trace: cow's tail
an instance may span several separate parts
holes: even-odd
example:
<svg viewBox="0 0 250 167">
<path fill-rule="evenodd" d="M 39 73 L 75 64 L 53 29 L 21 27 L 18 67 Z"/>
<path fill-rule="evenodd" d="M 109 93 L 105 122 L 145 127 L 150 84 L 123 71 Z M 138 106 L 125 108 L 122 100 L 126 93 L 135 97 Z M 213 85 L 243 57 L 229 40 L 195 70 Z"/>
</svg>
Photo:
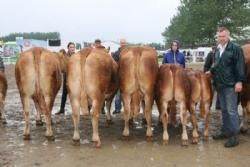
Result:
<svg viewBox="0 0 250 167">
<path fill-rule="evenodd" d="M 141 62 L 140 60 L 142 55 L 142 51 L 139 47 L 135 49 L 134 54 L 136 60 L 134 61 L 136 61 L 135 64 L 135 75 L 136 87 L 138 91 L 140 89 L 138 89 L 139 87 L 139 83 L 138 83 L 140 75 L 139 70 L 140 70 Z"/>
<path fill-rule="evenodd" d="M 172 117 L 171 120 L 175 120 L 176 118 L 175 119 L 176 115 L 176 109 L 175 94 L 175 87 L 176 73 L 177 69 L 175 65 L 171 65 L 170 67 L 170 71 L 172 75 L 172 84 L 173 90 L 172 88 L 173 92 L 173 96 L 172 99 L 169 104 L 170 104 L 170 109 Z"/>
<path fill-rule="evenodd" d="M 86 88 L 85 85 L 85 68 L 86 60 L 89 54 L 91 53 L 92 49 L 90 48 L 84 48 L 86 49 L 82 49 L 79 53 L 80 53 L 80 64 L 81 68 L 80 85 L 80 98 L 82 111 L 84 115 L 87 115 L 89 113 L 88 110 L 88 103 L 87 94 L 85 88 Z M 91 84 L 90 82 L 89 84 Z"/>
<path fill-rule="evenodd" d="M 202 87 L 203 87 L 204 83 L 203 84 L 204 80 L 203 82 L 202 77 L 201 75 L 203 75 L 199 72 L 198 71 L 195 75 L 197 79 L 198 77 L 198 81 L 200 86 L 200 92 L 201 90 L 200 95 L 200 111 L 202 116 L 204 117 L 205 113 L 205 102 L 204 99 L 205 101 L 204 96 L 204 91 Z"/>
<path fill-rule="evenodd" d="M 139 83 L 141 74 L 140 73 L 140 69 L 142 65 L 141 63 L 142 63 L 141 59 L 142 55 L 142 48 L 138 47 L 137 49 L 136 47 L 135 54 L 136 60 L 135 75 L 136 87 L 136 91 L 134 95 L 133 96 L 134 104 L 131 103 L 132 106 L 133 104 L 134 111 L 132 111 L 135 118 L 139 113 L 140 111 L 140 107 L 139 107 L 134 105 L 139 104 L 139 106 L 140 106 L 141 100 L 140 91 L 140 87 Z"/>
<path fill-rule="evenodd" d="M 41 108 L 41 110 L 47 112 L 48 114 L 48 108 L 46 104 L 44 95 L 41 88 L 40 77 L 40 63 L 42 51 L 42 48 L 34 48 L 33 50 L 34 66 L 35 70 L 34 68 L 35 74 L 35 96 L 36 100 Z"/>
<path fill-rule="evenodd" d="M 177 69 L 175 65 L 171 65 L 170 68 L 170 70 L 172 74 L 172 82 L 173 90 L 172 88 L 173 92 L 173 103 L 175 100 L 175 82 L 176 76 L 175 78 Z"/>
</svg>

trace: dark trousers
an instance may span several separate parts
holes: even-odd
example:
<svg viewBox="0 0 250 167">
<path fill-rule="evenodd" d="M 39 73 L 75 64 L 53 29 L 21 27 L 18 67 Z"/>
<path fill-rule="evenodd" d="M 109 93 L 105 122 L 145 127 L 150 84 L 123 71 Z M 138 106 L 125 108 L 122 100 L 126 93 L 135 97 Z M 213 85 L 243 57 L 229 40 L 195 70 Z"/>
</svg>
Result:
<svg viewBox="0 0 250 167">
<path fill-rule="evenodd" d="M 66 85 L 67 81 L 66 74 L 63 74 L 63 90 L 62 94 L 61 101 L 60 111 L 64 111 L 67 98 L 67 94 L 68 94 L 67 90 L 67 86 Z"/>
<path fill-rule="evenodd" d="M 223 88 L 217 91 L 220 103 L 220 106 L 222 110 L 222 115 L 223 123 L 222 132 L 230 136 L 235 136 L 239 135 L 240 127 L 240 121 L 237 107 L 238 99 L 238 93 L 236 93 L 233 87 L 231 88 Z"/>
<path fill-rule="evenodd" d="M 121 97 L 120 90 L 118 90 L 115 96 L 115 110 L 117 111 L 121 111 L 122 106 L 121 101 Z"/>
<path fill-rule="evenodd" d="M 218 95 L 217 94 L 216 101 L 216 109 L 220 109 L 221 107 L 220 108 L 220 103 Z"/>
</svg>

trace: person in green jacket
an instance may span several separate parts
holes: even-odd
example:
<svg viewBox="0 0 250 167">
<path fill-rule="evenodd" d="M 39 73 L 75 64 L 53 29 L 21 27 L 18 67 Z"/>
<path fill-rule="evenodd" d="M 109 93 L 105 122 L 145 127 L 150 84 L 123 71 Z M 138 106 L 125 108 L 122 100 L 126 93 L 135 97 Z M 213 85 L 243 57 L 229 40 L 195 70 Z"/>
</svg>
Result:
<svg viewBox="0 0 250 167">
<path fill-rule="evenodd" d="M 213 77 L 214 83 L 215 88 L 218 93 L 219 98 L 220 102 L 220 106 L 222 110 L 222 121 L 223 123 L 221 132 L 213 136 L 214 141 L 215 140 L 223 139 L 227 138 L 228 139 L 224 145 L 224 147 L 233 147 L 238 145 L 239 143 L 240 121 L 237 107 L 238 97 L 238 93 L 242 91 L 243 87 L 243 83 L 245 80 L 245 66 L 243 52 L 240 46 L 230 41 L 229 36 L 230 38 L 230 33 L 228 29 L 224 27 L 220 27 L 217 33 L 217 37 L 219 45 L 218 46 L 215 53 L 215 63 L 213 67 L 207 73 Z"/>
</svg>

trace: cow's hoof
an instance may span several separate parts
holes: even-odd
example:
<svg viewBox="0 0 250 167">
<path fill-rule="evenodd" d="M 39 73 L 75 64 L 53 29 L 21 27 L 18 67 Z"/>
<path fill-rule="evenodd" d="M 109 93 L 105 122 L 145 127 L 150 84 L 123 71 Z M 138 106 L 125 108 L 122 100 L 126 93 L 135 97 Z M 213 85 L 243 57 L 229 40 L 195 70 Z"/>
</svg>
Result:
<svg viewBox="0 0 250 167">
<path fill-rule="evenodd" d="M 199 138 L 197 137 L 193 137 L 192 140 L 192 144 L 198 144 L 199 140 Z"/>
<path fill-rule="evenodd" d="M 209 136 L 203 136 L 203 141 L 208 141 L 209 140 Z"/>
<path fill-rule="evenodd" d="M 115 123 L 111 120 L 107 120 L 107 124 L 110 125 L 114 124 Z"/>
<path fill-rule="evenodd" d="M 134 122 L 133 119 L 129 119 L 129 125 L 132 126 Z"/>
<path fill-rule="evenodd" d="M 161 127 L 162 127 L 162 122 L 160 121 L 158 121 L 158 126 Z"/>
<path fill-rule="evenodd" d="M 73 145 L 76 146 L 80 146 L 80 139 L 73 139 L 72 142 L 73 140 Z"/>
<path fill-rule="evenodd" d="M 36 120 L 36 126 L 43 126 L 43 124 L 42 120 Z"/>
<path fill-rule="evenodd" d="M 46 136 L 47 140 L 50 141 L 55 141 L 55 137 L 53 136 Z"/>
<path fill-rule="evenodd" d="M 125 141 L 129 141 L 129 136 L 125 136 L 123 134 L 121 139 Z"/>
<path fill-rule="evenodd" d="M 147 125 L 147 122 L 145 118 L 142 119 L 142 124 L 145 125 Z"/>
<path fill-rule="evenodd" d="M 188 140 L 182 140 L 182 141 L 181 145 L 184 146 L 188 146 Z"/>
<path fill-rule="evenodd" d="M 248 130 L 249 129 L 245 127 L 241 127 L 240 130 L 240 131 L 242 134 L 246 134 Z"/>
<path fill-rule="evenodd" d="M 168 145 L 169 140 L 163 140 L 163 145 Z"/>
<path fill-rule="evenodd" d="M 147 136 L 146 138 L 147 142 L 152 142 L 153 140 L 153 136 Z"/>
<path fill-rule="evenodd" d="M 30 134 L 26 135 L 23 135 L 23 140 L 31 140 Z"/>
<path fill-rule="evenodd" d="M 7 124 L 7 123 L 6 119 L 3 119 L 1 120 L 2 124 Z"/>
<path fill-rule="evenodd" d="M 99 141 L 94 141 L 93 144 L 94 147 L 97 148 L 101 148 L 101 142 Z"/>
</svg>

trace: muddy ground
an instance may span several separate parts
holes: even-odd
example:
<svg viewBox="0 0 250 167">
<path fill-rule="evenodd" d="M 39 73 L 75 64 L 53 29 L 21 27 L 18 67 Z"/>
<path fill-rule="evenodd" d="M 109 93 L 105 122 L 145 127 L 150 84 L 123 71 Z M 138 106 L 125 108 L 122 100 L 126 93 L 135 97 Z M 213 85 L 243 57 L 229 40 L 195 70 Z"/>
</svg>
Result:
<svg viewBox="0 0 250 167">
<path fill-rule="evenodd" d="M 102 143 L 102 147 L 98 149 L 94 147 L 91 142 L 91 136 L 92 132 L 90 116 L 81 117 L 81 124 L 80 128 L 81 142 L 80 146 L 72 146 L 73 126 L 71 116 L 71 108 L 68 100 L 66 107 L 66 115 L 53 115 L 54 128 L 54 133 L 56 138 L 54 142 L 48 142 L 45 136 L 45 126 L 37 127 L 34 119 L 35 109 L 32 105 L 32 112 L 31 141 L 23 141 L 23 134 L 24 122 L 22 112 L 22 108 L 14 77 L 14 66 L 9 64 L 6 68 L 6 74 L 9 86 L 7 94 L 5 110 L 7 117 L 7 125 L 0 124 L 0 167 L 5 166 L 29 167 L 32 166 L 59 166 L 87 166 L 118 167 L 116 166 L 126 167 L 130 166 L 141 167 L 159 167 L 163 166 L 180 167 L 184 166 L 189 167 L 213 167 L 217 166 L 236 167 L 247 167 L 250 163 L 250 133 L 245 134 L 240 136 L 240 144 L 238 147 L 227 149 L 222 146 L 225 141 L 215 141 L 211 138 L 207 141 L 202 140 L 196 145 L 190 143 L 188 147 L 181 147 L 181 127 L 169 127 L 170 137 L 169 145 L 162 145 L 162 127 L 158 125 L 158 113 L 154 104 L 153 117 L 153 132 L 154 134 L 153 141 L 147 142 L 145 137 L 146 129 L 139 118 L 130 128 L 131 135 L 128 141 L 124 141 L 121 137 L 123 126 L 123 113 L 113 116 L 113 124 L 109 126 L 106 122 L 105 116 L 101 114 L 99 130 Z M 216 111 L 213 106 L 212 109 L 210 122 L 210 135 L 219 130 L 221 124 L 220 111 Z M 56 99 L 53 110 L 53 114 L 59 109 L 61 94 L 61 90 Z M 203 120 L 199 119 L 199 131 L 201 132 L 203 128 Z M 188 126 L 189 138 L 191 137 L 191 125 L 189 122 Z"/>
</svg>

